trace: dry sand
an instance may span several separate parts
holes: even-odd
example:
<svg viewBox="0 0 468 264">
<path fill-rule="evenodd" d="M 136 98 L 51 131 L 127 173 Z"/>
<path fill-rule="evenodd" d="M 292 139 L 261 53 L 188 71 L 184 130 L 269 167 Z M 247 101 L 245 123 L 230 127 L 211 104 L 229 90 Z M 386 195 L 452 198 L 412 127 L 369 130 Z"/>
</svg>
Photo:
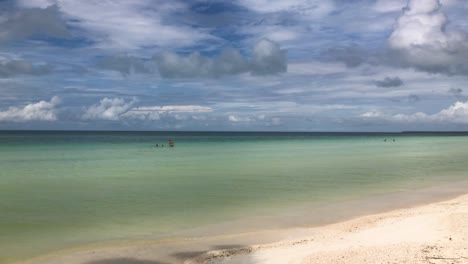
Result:
<svg viewBox="0 0 468 264">
<path fill-rule="evenodd" d="M 220 263 L 224 264 L 241 263 L 260 263 L 277 264 L 296 263 L 300 264 L 315 263 L 468 263 L 468 194 L 455 199 L 407 209 L 396 210 L 386 213 L 367 216 L 331 225 L 315 228 L 315 234 L 309 237 L 276 243 L 228 250 L 211 251 L 194 259 L 186 261 L 187 264 L 204 263 Z"/>
<path fill-rule="evenodd" d="M 151 241 L 102 247 L 89 247 L 63 252 L 59 252 L 22 262 L 28 264 L 158 264 L 178 263 L 195 264 L 266 263 L 271 264 L 306 263 L 468 263 L 468 194 L 451 200 L 361 217 L 339 223 L 317 227 L 267 231 L 202 239 L 193 241 L 185 241 L 157 243 Z M 268 241 L 281 241 L 282 242 L 253 246 L 243 246 L 264 243 Z M 258 238 L 248 241 L 249 236 Z"/>
</svg>

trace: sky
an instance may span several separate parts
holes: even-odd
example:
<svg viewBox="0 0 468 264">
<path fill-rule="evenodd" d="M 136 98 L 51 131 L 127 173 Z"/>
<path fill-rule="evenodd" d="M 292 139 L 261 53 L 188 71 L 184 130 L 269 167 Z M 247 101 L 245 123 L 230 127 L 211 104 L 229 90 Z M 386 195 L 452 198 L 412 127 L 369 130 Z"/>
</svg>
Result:
<svg viewBox="0 0 468 264">
<path fill-rule="evenodd" d="M 0 129 L 233 131 L 391 131 L 424 130 L 468 130 L 468 0 L 239 0 L 226 1 L 206 0 L 0 0 Z"/>
</svg>

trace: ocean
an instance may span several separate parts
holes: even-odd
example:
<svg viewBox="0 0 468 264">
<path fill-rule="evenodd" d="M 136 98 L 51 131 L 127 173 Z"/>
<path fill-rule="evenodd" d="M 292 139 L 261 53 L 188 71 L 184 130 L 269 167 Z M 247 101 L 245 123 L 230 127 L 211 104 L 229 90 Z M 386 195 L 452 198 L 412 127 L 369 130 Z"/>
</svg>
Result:
<svg viewBox="0 0 468 264">
<path fill-rule="evenodd" d="M 263 228 L 292 227 L 296 225 L 314 224 L 313 218 L 299 222 L 287 221 L 280 226 L 274 221 L 296 209 L 312 213 L 317 209 L 358 199 L 364 199 L 448 184 L 468 181 L 468 133 L 279 133 L 205 132 L 116 132 L 2 131 L 0 135 L 0 263 L 9 263 L 17 260 L 90 244 L 104 244 L 117 241 L 167 240 L 206 235 L 192 231 L 211 225 L 261 217 L 272 221 L 261 224 Z M 234 232 L 246 230 L 254 226 L 238 224 Z M 175 148 L 169 148 L 168 139 L 174 140 Z"/>
</svg>

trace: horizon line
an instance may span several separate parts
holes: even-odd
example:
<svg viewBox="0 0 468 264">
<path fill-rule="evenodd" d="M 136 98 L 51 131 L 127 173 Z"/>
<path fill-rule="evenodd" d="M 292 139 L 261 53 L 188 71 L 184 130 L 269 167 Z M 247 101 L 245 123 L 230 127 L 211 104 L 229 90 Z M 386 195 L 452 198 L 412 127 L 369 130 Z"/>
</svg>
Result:
<svg viewBox="0 0 468 264">
<path fill-rule="evenodd" d="M 366 133 L 394 134 L 415 133 L 468 133 L 468 131 L 462 131 L 440 130 L 424 130 L 382 131 L 275 131 L 243 130 L 239 131 L 219 130 L 83 130 L 61 129 L 0 129 L 0 133 L 3 132 L 145 132 L 168 133 L 184 133 L 188 132 L 197 133 L 347 133 L 351 134 Z"/>
</svg>

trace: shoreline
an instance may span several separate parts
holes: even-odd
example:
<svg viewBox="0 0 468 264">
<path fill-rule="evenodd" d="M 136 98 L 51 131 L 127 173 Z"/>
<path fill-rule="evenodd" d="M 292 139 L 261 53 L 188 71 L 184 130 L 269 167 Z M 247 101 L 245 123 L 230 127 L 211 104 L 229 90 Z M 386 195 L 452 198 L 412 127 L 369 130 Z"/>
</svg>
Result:
<svg viewBox="0 0 468 264">
<path fill-rule="evenodd" d="M 223 250 L 210 251 L 198 257 L 184 262 L 188 264 L 202 264 L 279 263 L 299 263 L 303 264 L 322 263 L 446 263 L 468 263 L 468 193 L 453 199 L 404 209 L 393 210 L 389 212 L 365 216 L 337 223 L 315 228 L 317 232 L 312 236 L 307 236 L 301 239 L 284 240 L 275 243 Z"/>
<path fill-rule="evenodd" d="M 459 199 L 463 199 L 467 203 L 468 197 L 464 184 L 458 183 L 452 187 L 458 187 L 457 192 L 450 188 L 433 187 L 428 189 L 418 190 L 410 193 L 417 199 L 409 204 L 402 204 L 394 201 L 389 209 L 384 206 L 379 209 L 371 208 L 369 212 L 363 211 L 359 214 L 341 219 L 331 223 L 310 225 L 286 228 L 268 229 L 258 229 L 237 233 L 230 229 L 221 234 L 198 237 L 183 237 L 162 241 L 118 241 L 106 244 L 86 245 L 71 249 L 51 253 L 13 263 L 42 264 L 68 263 L 73 264 L 104 264 L 119 263 L 125 264 L 162 263 L 250 263 L 248 262 L 231 262 L 218 257 L 224 255 L 231 257 L 236 256 L 243 256 L 245 252 L 250 252 L 247 256 L 251 256 L 267 250 L 274 250 L 307 245 L 316 240 L 310 240 L 325 230 L 353 223 L 361 229 L 366 227 L 361 224 L 354 223 L 363 219 L 376 218 L 388 218 L 396 213 L 416 211 L 421 208 L 435 206 Z M 383 200 L 389 201 L 392 196 L 397 198 L 398 194 L 391 194 Z M 434 197 L 429 197 L 428 193 L 434 194 L 434 190 L 440 193 Z M 227 228 L 230 226 L 222 225 L 215 228 Z M 342 209 L 349 205 L 345 203 L 340 205 Z M 358 203 L 363 201 L 350 201 L 350 203 Z M 339 210 L 338 207 L 331 210 Z M 302 219 L 304 223 L 308 219 Z M 213 262 L 215 259 L 221 262 Z M 400 202 L 406 200 L 401 198 Z"/>
</svg>

